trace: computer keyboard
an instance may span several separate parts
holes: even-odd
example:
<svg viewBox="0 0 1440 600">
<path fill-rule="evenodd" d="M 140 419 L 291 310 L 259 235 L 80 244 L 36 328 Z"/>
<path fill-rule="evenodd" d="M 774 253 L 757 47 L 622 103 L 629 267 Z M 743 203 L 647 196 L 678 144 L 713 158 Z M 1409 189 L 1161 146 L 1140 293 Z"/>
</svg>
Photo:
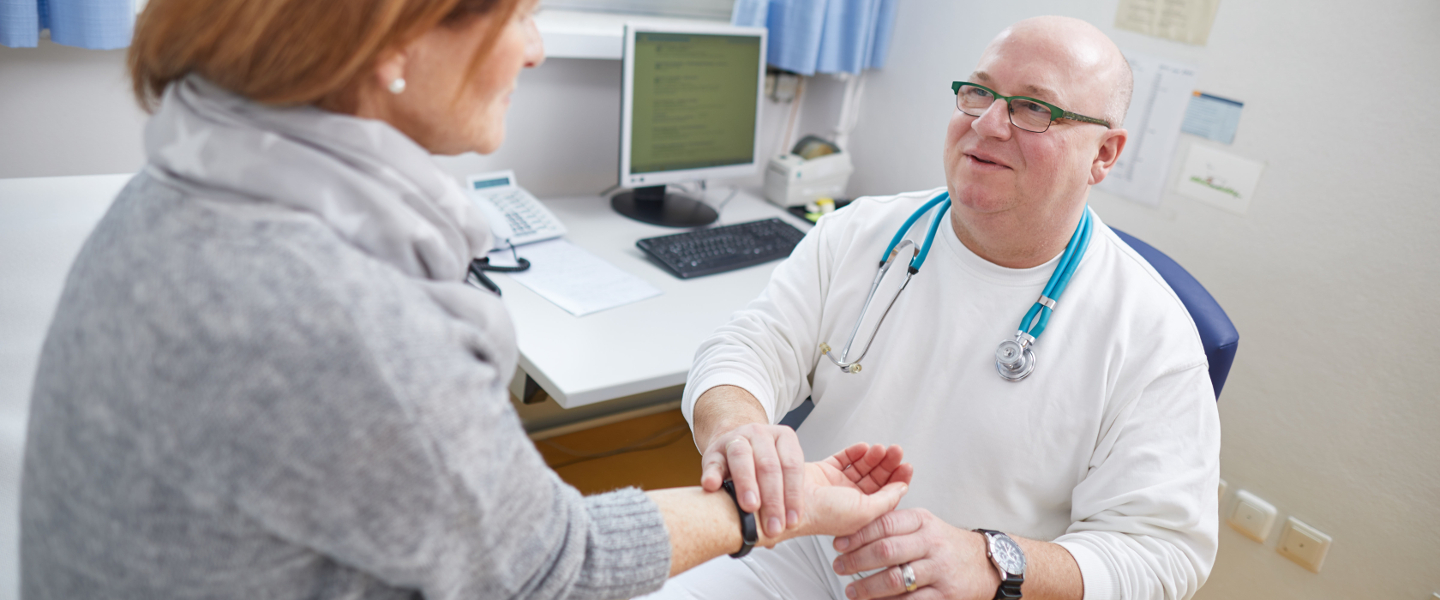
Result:
<svg viewBox="0 0 1440 600">
<path fill-rule="evenodd" d="M 805 233 L 777 218 L 772 218 L 637 240 L 636 245 L 680 278 L 684 279 L 728 271 L 787 257 Z"/>
</svg>

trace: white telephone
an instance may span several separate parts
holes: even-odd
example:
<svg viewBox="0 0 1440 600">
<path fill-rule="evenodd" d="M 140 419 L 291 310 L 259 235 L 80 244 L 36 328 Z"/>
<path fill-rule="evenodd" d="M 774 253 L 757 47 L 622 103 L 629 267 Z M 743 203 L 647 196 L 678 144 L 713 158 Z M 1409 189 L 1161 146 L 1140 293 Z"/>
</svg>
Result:
<svg viewBox="0 0 1440 600">
<path fill-rule="evenodd" d="M 567 232 L 559 220 L 530 193 L 517 185 L 513 170 L 468 176 L 466 191 L 484 214 L 496 238 L 495 247 L 500 248 L 513 245 L 517 246 L 562 236 Z"/>
</svg>

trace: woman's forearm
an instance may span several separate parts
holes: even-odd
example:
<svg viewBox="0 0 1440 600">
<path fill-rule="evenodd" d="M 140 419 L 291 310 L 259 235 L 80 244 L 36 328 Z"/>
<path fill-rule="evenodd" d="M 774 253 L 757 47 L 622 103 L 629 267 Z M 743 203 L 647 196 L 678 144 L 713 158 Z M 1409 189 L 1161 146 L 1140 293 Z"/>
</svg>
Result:
<svg viewBox="0 0 1440 600">
<path fill-rule="evenodd" d="M 672 553 L 670 573 L 671 577 L 716 557 L 736 552 L 742 547 L 740 519 L 735 503 L 725 491 L 708 493 L 698 486 L 651 491 L 646 494 L 660 508 L 670 539 Z"/>
</svg>

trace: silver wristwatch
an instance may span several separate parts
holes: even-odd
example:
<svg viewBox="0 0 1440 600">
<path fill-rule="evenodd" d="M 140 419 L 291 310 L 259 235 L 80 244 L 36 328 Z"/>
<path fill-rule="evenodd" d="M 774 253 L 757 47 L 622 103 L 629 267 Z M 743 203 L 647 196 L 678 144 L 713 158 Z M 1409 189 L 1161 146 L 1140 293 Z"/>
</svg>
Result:
<svg viewBox="0 0 1440 600">
<path fill-rule="evenodd" d="M 999 572 L 1001 582 L 994 597 L 997 600 L 1016 600 L 1022 597 L 1021 591 L 1026 563 L 1026 557 L 1020 546 L 1011 538 L 1003 532 L 981 529 L 974 530 L 984 535 L 987 545 L 987 556 Z"/>
</svg>

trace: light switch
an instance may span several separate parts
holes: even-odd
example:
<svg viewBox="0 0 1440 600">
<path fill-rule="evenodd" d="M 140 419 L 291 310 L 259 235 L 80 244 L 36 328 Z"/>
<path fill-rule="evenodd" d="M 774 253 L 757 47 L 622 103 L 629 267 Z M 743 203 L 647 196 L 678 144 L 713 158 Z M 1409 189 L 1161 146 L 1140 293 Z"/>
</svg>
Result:
<svg viewBox="0 0 1440 600">
<path fill-rule="evenodd" d="M 1276 551 L 1313 572 L 1318 573 L 1331 544 L 1331 537 L 1290 516 L 1283 529 Z"/>
<path fill-rule="evenodd" d="M 1218 498 L 1222 503 L 1225 496 L 1226 491 L 1228 486 L 1226 481 L 1222 477 L 1219 481 L 1218 490 Z"/>
<path fill-rule="evenodd" d="M 1238 490 L 1236 496 L 1236 503 L 1228 519 L 1231 526 L 1238 531 L 1256 541 L 1263 544 L 1267 538 L 1276 517 L 1277 511 L 1274 506 L 1245 490 Z"/>
</svg>

